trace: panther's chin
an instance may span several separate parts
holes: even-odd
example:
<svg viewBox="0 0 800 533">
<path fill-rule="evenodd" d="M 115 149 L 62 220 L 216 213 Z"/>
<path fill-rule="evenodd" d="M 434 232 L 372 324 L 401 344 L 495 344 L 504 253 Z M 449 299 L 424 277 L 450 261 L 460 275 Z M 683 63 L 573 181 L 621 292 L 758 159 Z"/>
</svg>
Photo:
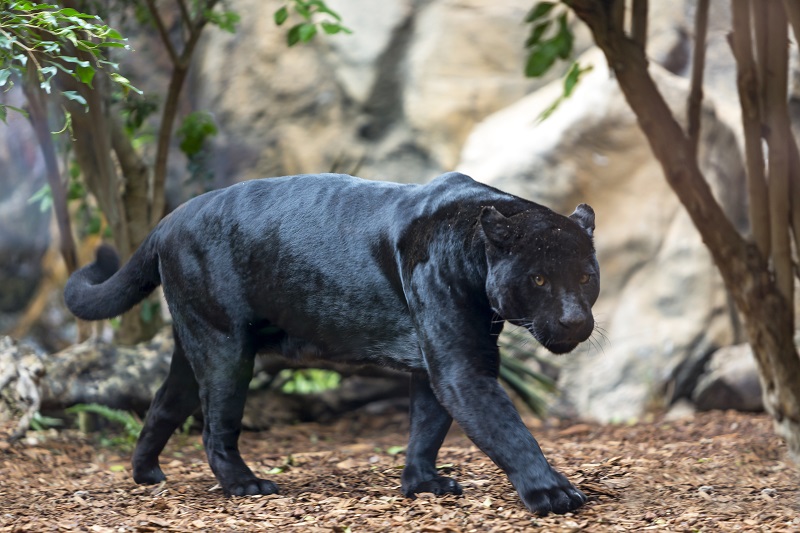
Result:
<svg viewBox="0 0 800 533">
<path fill-rule="evenodd" d="M 554 342 L 542 343 L 544 347 L 553 353 L 559 355 L 568 353 L 572 351 L 577 347 L 579 343 L 572 341 L 566 342 Z"/>
</svg>

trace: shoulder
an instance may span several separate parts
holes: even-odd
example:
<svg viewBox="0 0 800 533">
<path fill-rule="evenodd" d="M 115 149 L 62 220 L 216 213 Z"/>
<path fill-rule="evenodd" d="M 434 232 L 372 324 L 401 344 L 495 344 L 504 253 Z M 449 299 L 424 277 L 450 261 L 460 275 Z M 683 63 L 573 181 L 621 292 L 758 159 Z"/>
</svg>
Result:
<svg viewBox="0 0 800 533">
<path fill-rule="evenodd" d="M 428 185 L 432 187 L 443 186 L 454 186 L 476 188 L 486 188 L 487 186 L 476 181 L 471 177 L 465 174 L 458 172 L 447 172 L 433 179 Z"/>
</svg>

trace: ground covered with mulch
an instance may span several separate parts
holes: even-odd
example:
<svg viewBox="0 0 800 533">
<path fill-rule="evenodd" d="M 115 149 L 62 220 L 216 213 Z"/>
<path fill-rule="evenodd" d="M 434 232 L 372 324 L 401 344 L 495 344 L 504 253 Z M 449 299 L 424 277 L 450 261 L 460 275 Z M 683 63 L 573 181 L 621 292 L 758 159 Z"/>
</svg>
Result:
<svg viewBox="0 0 800 533">
<path fill-rule="evenodd" d="M 198 435 L 175 435 L 161 459 L 168 481 L 158 486 L 136 486 L 130 477 L 129 450 L 99 443 L 96 435 L 88 436 L 66 431 L 32 434 L 19 443 L 0 443 L 0 531 L 92 531 L 96 532 L 161 531 L 239 531 L 368 532 L 413 531 L 430 532 L 587 531 L 800 531 L 800 473 L 787 459 L 785 447 L 774 434 L 768 416 L 713 411 L 674 421 L 658 418 L 651 422 L 622 426 L 599 426 L 582 423 L 528 421 L 549 459 L 591 498 L 585 507 L 572 515 L 539 517 L 528 514 L 504 475 L 455 428 L 440 453 L 441 470 L 461 481 L 464 496 L 403 498 L 399 490 L 407 425 L 402 412 L 371 416 L 356 414 L 329 425 L 303 424 L 242 435 L 242 451 L 254 471 L 280 484 L 280 495 L 226 498 L 221 494 L 205 461 Z"/>
</svg>

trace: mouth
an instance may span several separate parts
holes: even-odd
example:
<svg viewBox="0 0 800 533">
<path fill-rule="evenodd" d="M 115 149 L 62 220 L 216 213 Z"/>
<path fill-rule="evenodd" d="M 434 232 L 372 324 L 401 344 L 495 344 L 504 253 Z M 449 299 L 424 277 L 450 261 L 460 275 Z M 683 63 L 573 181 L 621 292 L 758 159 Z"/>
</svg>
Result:
<svg viewBox="0 0 800 533">
<path fill-rule="evenodd" d="M 554 342 L 542 342 L 542 345 L 551 352 L 558 355 L 564 354 L 568 353 L 572 351 L 578 346 L 579 342 L 573 341 L 560 341 Z"/>
<path fill-rule="evenodd" d="M 530 325 L 527 329 L 532 336 L 543 346 L 549 351 L 557 355 L 566 354 L 574 350 L 579 344 L 587 339 L 589 335 L 584 338 L 567 337 L 558 339 L 551 335 L 542 334 Z"/>
</svg>

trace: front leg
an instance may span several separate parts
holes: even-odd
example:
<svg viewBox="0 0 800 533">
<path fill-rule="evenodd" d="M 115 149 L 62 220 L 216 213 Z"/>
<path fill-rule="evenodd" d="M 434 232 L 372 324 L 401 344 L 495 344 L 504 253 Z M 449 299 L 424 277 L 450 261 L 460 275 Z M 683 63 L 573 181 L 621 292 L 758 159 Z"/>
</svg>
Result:
<svg viewBox="0 0 800 533">
<path fill-rule="evenodd" d="M 529 510 L 542 515 L 552 512 L 561 514 L 575 510 L 586 502 L 586 496 L 548 463 L 538 444 L 522 421 L 508 396 L 498 382 L 499 356 L 497 337 L 502 329 L 502 323 L 497 322 L 488 301 L 478 287 L 459 291 L 453 290 L 450 285 L 436 282 L 442 277 L 433 270 L 436 265 L 428 264 L 418 268 L 407 282 L 407 297 L 428 371 L 431 387 L 438 401 L 458 423 L 470 439 L 505 472 Z"/>
<path fill-rule="evenodd" d="M 410 406 L 410 434 L 409 443 L 406 453 L 406 463 L 402 475 L 402 491 L 408 497 L 414 497 L 415 493 L 428 492 L 438 495 L 450 493 L 458 495 L 462 494 L 462 488 L 455 480 L 438 475 L 435 464 L 438 452 L 451 425 L 452 418 L 439 402 L 432 391 L 427 376 L 420 373 L 413 373 L 411 377 Z"/>
<path fill-rule="evenodd" d="M 454 362 L 452 358 L 444 364 L 438 364 L 432 374 L 433 387 L 438 397 L 473 442 L 504 470 L 528 509 L 542 516 L 550 512 L 561 514 L 575 510 L 586 502 L 587 497 L 548 463 L 536 441 L 522 421 L 508 396 L 494 377 L 482 375 L 465 366 Z"/>
</svg>

